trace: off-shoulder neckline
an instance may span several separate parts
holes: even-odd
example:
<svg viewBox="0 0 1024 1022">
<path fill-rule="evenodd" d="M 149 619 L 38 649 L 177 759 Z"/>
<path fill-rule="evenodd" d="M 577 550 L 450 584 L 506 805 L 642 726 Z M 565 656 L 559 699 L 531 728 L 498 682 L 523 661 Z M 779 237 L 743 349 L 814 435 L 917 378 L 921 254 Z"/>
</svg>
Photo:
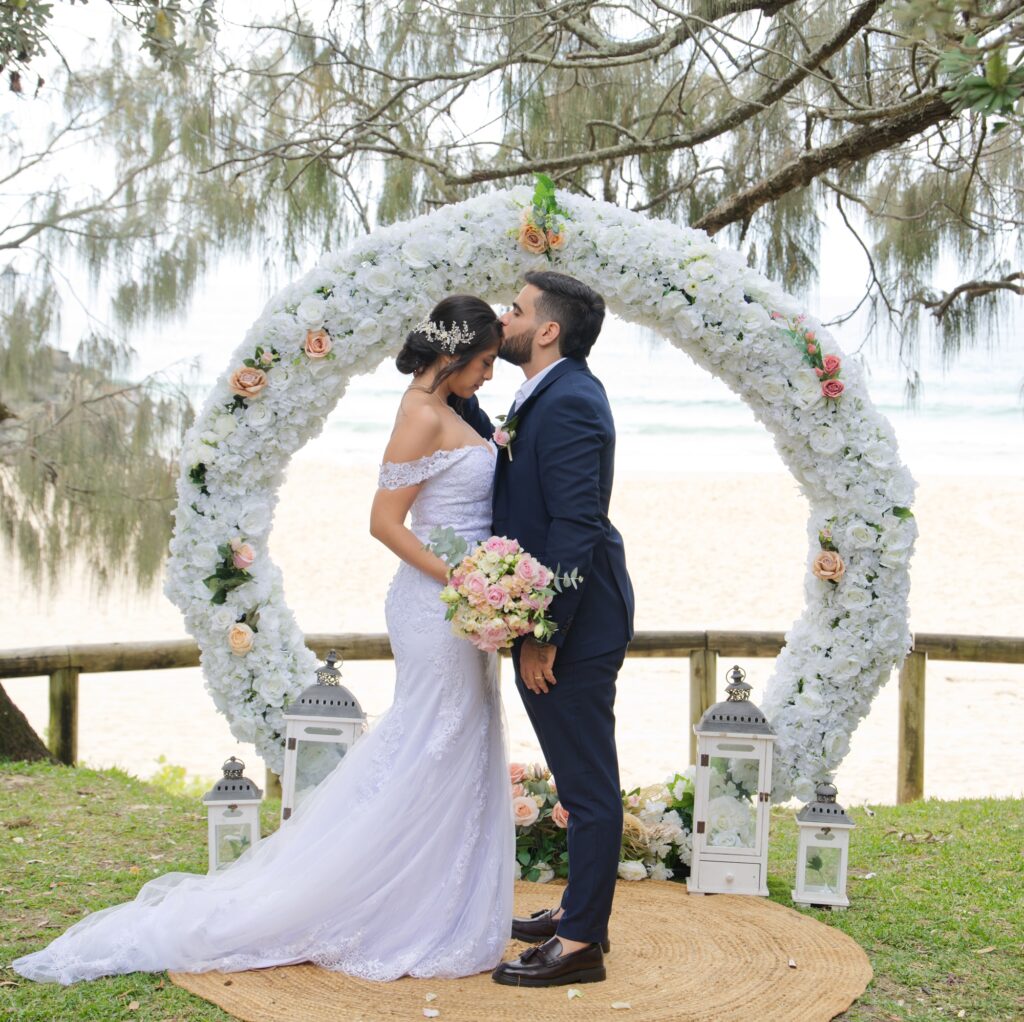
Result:
<svg viewBox="0 0 1024 1022">
<path fill-rule="evenodd" d="M 488 440 L 484 443 L 467 443 L 455 448 L 442 448 L 416 459 L 410 461 L 398 462 L 385 461 L 381 462 L 381 468 L 389 466 L 412 466 L 446 455 L 454 454 L 477 448 L 488 451 L 489 455 L 492 459 L 496 459 L 497 446 L 493 440 Z"/>
</svg>

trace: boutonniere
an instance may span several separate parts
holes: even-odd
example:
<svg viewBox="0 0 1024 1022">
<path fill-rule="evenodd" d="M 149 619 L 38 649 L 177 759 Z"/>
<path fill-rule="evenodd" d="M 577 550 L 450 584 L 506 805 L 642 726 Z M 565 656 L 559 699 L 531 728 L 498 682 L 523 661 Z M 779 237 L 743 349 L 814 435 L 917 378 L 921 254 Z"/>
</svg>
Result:
<svg viewBox="0 0 1024 1022">
<path fill-rule="evenodd" d="M 506 451 L 511 462 L 512 458 L 512 443 L 516 436 L 518 421 L 517 416 L 509 416 L 500 415 L 496 418 L 500 424 L 495 430 L 493 436 L 494 443 L 500 448 Z"/>
</svg>

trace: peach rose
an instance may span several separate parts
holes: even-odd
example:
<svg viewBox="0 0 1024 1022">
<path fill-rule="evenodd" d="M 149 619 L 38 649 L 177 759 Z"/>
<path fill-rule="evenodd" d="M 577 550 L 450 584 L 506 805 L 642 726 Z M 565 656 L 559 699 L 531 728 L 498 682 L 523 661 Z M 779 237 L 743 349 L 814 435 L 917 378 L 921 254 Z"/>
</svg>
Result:
<svg viewBox="0 0 1024 1022">
<path fill-rule="evenodd" d="M 254 640 L 254 632 L 246 623 L 236 623 L 228 630 L 228 643 L 232 653 L 237 656 L 245 655 L 252 649 Z"/>
<path fill-rule="evenodd" d="M 254 398 L 267 386 L 268 378 L 263 370 L 258 368 L 242 367 L 234 372 L 229 379 L 229 387 L 233 393 L 244 398 Z"/>
<path fill-rule="evenodd" d="M 317 330 L 309 330 L 307 333 L 304 348 L 307 355 L 311 358 L 317 359 L 325 357 L 331 350 L 332 346 L 332 342 L 327 332 L 322 329 Z"/>
<path fill-rule="evenodd" d="M 816 577 L 824 581 L 838 582 L 842 577 L 845 571 L 845 565 L 840 555 L 833 551 L 823 550 L 816 557 L 812 565 L 812 570 Z"/>
<path fill-rule="evenodd" d="M 524 785 L 520 783 L 512 784 L 512 797 L 517 798 L 525 796 L 526 792 Z"/>
<path fill-rule="evenodd" d="M 525 221 L 520 230 L 519 237 L 519 244 L 527 251 L 534 254 L 542 254 L 546 252 L 548 245 L 545 233 L 533 224 Z"/>
<path fill-rule="evenodd" d="M 547 235 L 547 239 L 548 247 L 552 250 L 559 250 L 563 248 L 565 243 L 565 236 L 564 232 L 557 232 L 548 230 Z"/>
<path fill-rule="evenodd" d="M 512 799 L 512 808 L 514 821 L 517 826 L 529 826 L 536 822 L 539 817 L 539 810 L 535 802 L 527 796 L 521 796 Z"/>
<path fill-rule="evenodd" d="M 552 807 L 551 814 L 551 818 L 557 827 L 564 829 L 568 827 L 569 813 L 559 801 Z"/>
<path fill-rule="evenodd" d="M 526 764 L 520 763 L 509 763 L 509 776 L 511 784 L 519 784 L 525 779 L 527 771 Z"/>
<path fill-rule="evenodd" d="M 232 562 L 235 567 L 242 570 L 247 570 L 251 567 L 255 560 L 255 552 L 250 544 L 241 542 L 236 540 L 231 542 L 232 556 Z"/>
<path fill-rule="evenodd" d="M 844 391 L 845 387 L 844 383 L 837 379 L 827 379 L 822 384 L 822 393 L 826 399 L 838 399 Z"/>
</svg>

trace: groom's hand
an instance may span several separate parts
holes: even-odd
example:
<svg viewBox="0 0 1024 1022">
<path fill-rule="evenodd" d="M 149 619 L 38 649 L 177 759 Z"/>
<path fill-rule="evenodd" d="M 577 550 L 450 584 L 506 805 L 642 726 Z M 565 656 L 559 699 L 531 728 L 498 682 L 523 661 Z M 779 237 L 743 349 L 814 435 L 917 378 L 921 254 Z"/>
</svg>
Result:
<svg viewBox="0 0 1024 1022">
<path fill-rule="evenodd" d="M 553 671 L 553 664 L 558 650 L 554 645 L 541 643 L 532 637 L 527 637 L 521 646 L 519 666 L 520 675 L 526 687 L 535 694 L 546 694 L 550 687 L 557 683 Z"/>
</svg>

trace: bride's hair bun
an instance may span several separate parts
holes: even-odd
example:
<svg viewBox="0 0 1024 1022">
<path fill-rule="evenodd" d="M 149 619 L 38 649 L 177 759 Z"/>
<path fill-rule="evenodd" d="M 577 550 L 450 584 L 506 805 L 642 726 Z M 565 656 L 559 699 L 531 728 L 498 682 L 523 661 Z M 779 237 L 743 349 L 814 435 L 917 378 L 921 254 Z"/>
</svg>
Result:
<svg viewBox="0 0 1024 1022">
<path fill-rule="evenodd" d="M 432 346 L 425 333 L 415 330 L 408 334 L 403 345 L 396 358 L 396 367 L 402 374 L 414 374 L 427 368 L 437 359 L 438 353 Z"/>
</svg>

